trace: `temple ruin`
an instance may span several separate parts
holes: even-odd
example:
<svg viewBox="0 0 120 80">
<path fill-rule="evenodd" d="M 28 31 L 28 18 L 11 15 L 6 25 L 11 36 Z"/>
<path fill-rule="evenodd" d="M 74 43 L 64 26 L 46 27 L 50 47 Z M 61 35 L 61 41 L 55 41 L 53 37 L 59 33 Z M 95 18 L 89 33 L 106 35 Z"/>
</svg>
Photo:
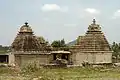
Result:
<svg viewBox="0 0 120 80">
<path fill-rule="evenodd" d="M 30 26 L 29 26 L 27 22 L 26 21 L 25 25 L 23 25 L 20 29 L 19 33 L 18 33 L 16 38 L 15 39 L 12 44 L 12 51 L 42 51 L 48 48 L 47 44 L 46 44 L 45 40 L 42 39 L 34 35 L 32 30 Z"/>
<path fill-rule="evenodd" d="M 73 57 L 73 61 L 76 65 L 80 65 L 84 62 L 87 62 L 91 64 L 97 64 L 108 63 L 112 63 L 112 52 L 110 48 L 109 44 L 105 36 L 101 30 L 101 29 L 100 25 L 96 24 L 95 18 L 94 20 L 93 18 L 93 22 L 90 26 L 89 24 L 88 30 L 85 35 L 86 36 L 79 36 L 77 40 L 77 43 L 72 47 Z"/>
<path fill-rule="evenodd" d="M 110 48 L 109 44 L 105 36 L 101 30 L 101 29 L 100 25 L 96 24 L 95 18 L 94 20 L 93 18 L 93 23 L 89 25 L 88 29 L 85 35 L 83 36 L 79 36 L 77 40 L 75 45 L 71 47 L 70 47 L 69 51 L 53 51 L 52 47 L 48 44 L 43 37 L 41 38 L 34 35 L 32 30 L 30 26 L 26 22 L 20 29 L 20 30 L 15 39 L 13 42 L 11 47 L 12 51 L 11 53 L 14 54 L 15 58 L 15 63 L 21 66 L 26 64 L 30 62 L 36 61 L 43 65 L 56 64 L 56 61 L 62 61 L 69 65 L 76 65 L 80 66 L 85 62 L 92 64 L 97 64 L 112 63 L 112 52 Z"/>
<path fill-rule="evenodd" d="M 51 51 L 51 46 L 45 41 L 43 37 L 38 37 L 34 35 L 32 30 L 30 26 L 29 26 L 27 22 L 22 26 L 21 26 L 20 30 L 12 44 L 11 48 L 12 52 L 13 55 L 14 53 L 15 58 L 15 62 L 16 64 L 21 66 L 22 65 L 29 63 L 27 62 L 38 61 L 42 64 L 42 63 L 47 64 L 48 64 L 49 60 L 48 59 L 50 58 L 46 58 L 49 56 L 50 53 L 48 52 Z"/>
</svg>

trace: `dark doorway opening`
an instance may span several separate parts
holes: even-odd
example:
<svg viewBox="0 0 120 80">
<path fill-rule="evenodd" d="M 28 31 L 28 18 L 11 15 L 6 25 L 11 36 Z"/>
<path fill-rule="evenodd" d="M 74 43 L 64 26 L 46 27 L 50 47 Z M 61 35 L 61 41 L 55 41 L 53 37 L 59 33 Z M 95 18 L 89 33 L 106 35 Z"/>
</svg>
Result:
<svg viewBox="0 0 120 80">
<path fill-rule="evenodd" d="M 53 54 L 53 60 L 56 60 L 58 56 L 61 60 L 62 59 L 69 60 L 69 54 Z"/>
<path fill-rule="evenodd" d="M 9 60 L 8 57 L 9 59 L 8 55 L 0 55 L 0 63 L 8 63 L 9 61 Z"/>
<path fill-rule="evenodd" d="M 68 60 L 68 54 L 62 54 L 62 59 Z"/>
<path fill-rule="evenodd" d="M 53 54 L 53 60 L 56 60 L 56 55 L 58 54 Z"/>
</svg>

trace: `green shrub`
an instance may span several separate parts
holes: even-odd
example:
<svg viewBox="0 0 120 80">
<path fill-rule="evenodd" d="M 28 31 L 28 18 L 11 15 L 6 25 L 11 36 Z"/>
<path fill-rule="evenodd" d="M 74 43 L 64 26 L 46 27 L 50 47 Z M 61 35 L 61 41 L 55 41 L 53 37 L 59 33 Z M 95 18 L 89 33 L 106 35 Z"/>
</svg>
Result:
<svg viewBox="0 0 120 80">
<path fill-rule="evenodd" d="M 38 71 L 41 67 L 38 62 L 34 61 L 34 62 L 29 63 L 24 66 L 23 66 L 21 70 L 23 71 L 21 72 L 29 72 L 27 73 L 32 72 Z"/>
</svg>

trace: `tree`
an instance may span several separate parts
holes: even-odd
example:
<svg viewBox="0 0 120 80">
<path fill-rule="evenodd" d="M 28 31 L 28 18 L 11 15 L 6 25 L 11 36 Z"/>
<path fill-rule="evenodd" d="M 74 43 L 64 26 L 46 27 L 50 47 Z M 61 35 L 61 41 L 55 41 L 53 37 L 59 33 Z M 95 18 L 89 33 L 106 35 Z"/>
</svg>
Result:
<svg viewBox="0 0 120 80">
<path fill-rule="evenodd" d="M 39 38 L 38 36 L 38 40 L 41 42 L 39 43 L 46 43 L 45 39 L 41 36 Z"/>
<path fill-rule="evenodd" d="M 70 49 L 68 48 L 70 47 L 66 46 L 65 41 L 64 39 L 60 40 L 56 40 L 52 42 L 51 46 L 56 50 L 63 50 L 68 51 Z"/>
<path fill-rule="evenodd" d="M 51 47 L 65 47 L 66 46 L 65 41 L 64 39 L 60 40 L 57 40 L 53 41 L 51 45 L 53 46 Z"/>
<path fill-rule="evenodd" d="M 39 38 L 38 36 L 39 43 L 40 41 L 41 49 L 44 50 L 48 50 L 48 51 L 52 50 L 52 48 L 48 41 L 46 41 L 41 35 Z"/>
<path fill-rule="evenodd" d="M 60 40 L 56 40 L 52 42 L 51 46 L 54 47 L 60 47 L 60 43 L 61 45 Z"/>
<path fill-rule="evenodd" d="M 0 45 L 0 53 L 5 53 L 9 51 L 10 47 L 11 46 L 4 46 Z"/>
<path fill-rule="evenodd" d="M 119 44 L 114 42 L 113 43 L 111 48 L 113 52 L 112 56 L 116 58 L 116 61 L 117 63 L 120 55 L 120 42 Z"/>
<path fill-rule="evenodd" d="M 60 47 L 65 47 L 66 45 L 64 40 L 63 38 L 60 42 Z"/>
</svg>

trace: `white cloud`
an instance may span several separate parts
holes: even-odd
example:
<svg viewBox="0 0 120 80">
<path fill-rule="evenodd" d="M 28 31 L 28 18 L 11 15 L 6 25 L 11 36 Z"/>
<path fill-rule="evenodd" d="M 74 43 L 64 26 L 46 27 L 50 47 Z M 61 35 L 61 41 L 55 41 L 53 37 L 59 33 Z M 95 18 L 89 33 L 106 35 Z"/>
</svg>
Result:
<svg viewBox="0 0 120 80">
<path fill-rule="evenodd" d="M 80 13 L 79 18 L 84 19 L 88 18 L 87 19 L 99 18 L 100 17 L 100 13 L 102 13 L 98 10 L 93 8 L 87 8 L 80 11 Z"/>
<path fill-rule="evenodd" d="M 86 8 L 85 11 L 92 14 L 100 14 L 100 11 L 93 8 Z"/>
<path fill-rule="evenodd" d="M 120 17 L 120 10 L 117 10 L 114 14 L 112 18 L 115 19 Z"/>
<path fill-rule="evenodd" d="M 64 12 L 68 11 L 68 7 L 60 7 L 59 5 L 55 4 L 44 4 L 41 9 L 41 10 L 46 12 L 49 11 L 60 11 Z"/>
</svg>

